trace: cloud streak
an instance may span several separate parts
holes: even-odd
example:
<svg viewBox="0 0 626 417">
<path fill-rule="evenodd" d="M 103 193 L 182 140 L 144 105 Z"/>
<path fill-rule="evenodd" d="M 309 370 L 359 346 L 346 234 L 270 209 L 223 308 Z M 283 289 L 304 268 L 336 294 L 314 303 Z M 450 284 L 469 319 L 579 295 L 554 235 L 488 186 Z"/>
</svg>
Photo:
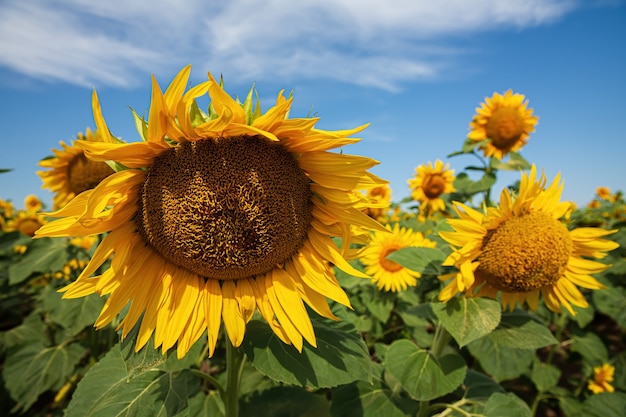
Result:
<svg viewBox="0 0 626 417">
<path fill-rule="evenodd" d="M 305 0 L 296 3 L 289 0 L 236 0 L 210 5 L 200 0 L 188 0 L 183 3 L 175 0 L 146 0 L 95 2 L 87 0 L 7 0 L 0 5 L 0 65 L 33 78 L 93 87 L 103 85 L 130 87 L 150 73 L 172 72 L 187 63 L 228 74 L 233 80 L 294 79 L 327 79 L 390 90 L 398 90 L 404 82 L 437 78 L 445 74 L 463 52 L 448 42 L 466 34 L 489 30 L 520 29 L 553 22 L 572 10 L 576 4 L 573 0 L 529 0 L 522 2 L 504 2 L 497 0 L 443 0 L 435 2 L 427 0 L 390 0 L 383 5 L 379 0 Z"/>
</svg>

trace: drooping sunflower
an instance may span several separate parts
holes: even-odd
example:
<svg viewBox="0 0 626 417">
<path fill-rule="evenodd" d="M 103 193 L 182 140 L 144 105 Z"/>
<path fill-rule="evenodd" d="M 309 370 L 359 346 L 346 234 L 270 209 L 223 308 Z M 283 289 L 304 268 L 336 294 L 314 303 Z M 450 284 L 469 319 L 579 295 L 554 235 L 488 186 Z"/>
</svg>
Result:
<svg viewBox="0 0 626 417">
<path fill-rule="evenodd" d="M 408 180 L 408 184 L 411 189 L 411 195 L 414 200 L 420 202 L 420 212 L 423 216 L 427 216 L 436 212 L 445 211 L 445 202 L 441 197 L 442 195 L 456 191 L 453 183 L 455 179 L 454 170 L 449 169 L 449 164 L 445 164 L 440 160 L 436 160 L 434 166 L 431 161 L 426 165 L 420 165 L 415 169 L 416 173 L 415 177 Z"/>
<path fill-rule="evenodd" d="M 127 305 L 131 305 L 119 325 L 123 338 L 140 321 L 136 350 L 142 348 L 154 333 L 154 344 L 165 352 L 176 344 L 178 357 L 183 357 L 195 341 L 207 330 L 209 355 L 214 353 L 222 320 L 227 335 L 234 347 L 241 344 L 247 323 L 257 309 L 279 338 L 301 351 L 304 339 L 315 347 L 316 339 L 305 304 L 324 317 L 335 319 L 328 305 L 327 297 L 345 306 L 351 303 L 334 276 L 331 263 L 351 275 L 368 278 L 345 260 L 353 233 L 384 228 L 360 210 L 369 203 L 360 191 L 387 183 L 366 170 L 379 163 L 369 158 L 328 151 L 361 140 L 352 136 L 367 126 L 331 132 L 314 128 L 318 118 L 287 118 L 293 100 L 279 93 L 275 105 L 262 114 L 258 101 L 254 102 L 252 89 L 242 104 L 231 98 L 209 72 L 207 80 L 185 91 L 191 68 L 187 66 L 176 75 L 164 94 L 153 76 L 152 98 L 147 121 L 143 121 L 143 142 L 129 143 L 79 141 L 90 161 L 112 160 L 127 168 L 106 178 L 92 190 L 85 191 L 51 216 L 61 218 L 43 227 L 36 236 L 81 236 L 109 232 L 99 245 L 90 262 L 75 282 L 64 288 L 64 298 L 78 298 L 95 292 L 109 297 L 95 325 L 99 329 L 109 324 Z M 94 118 L 99 132 L 109 133 L 94 90 L 93 99 Z M 212 101 L 207 114 L 198 109 L 195 99 L 207 93 Z M 100 276 L 91 276 L 111 255 L 111 265 Z M 342 237 L 341 249 L 332 240 L 333 235 Z"/>
<path fill-rule="evenodd" d="M 395 262 L 386 258 L 392 253 L 400 249 L 408 247 L 428 247 L 432 248 L 436 247 L 436 242 L 430 240 L 424 237 L 423 233 L 399 226 L 398 222 L 391 228 L 388 224 L 386 227 L 390 233 L 380 232 L 374 232 L 371 241 L 363 251 L 360 258 L 365 267 L 365 272 L 372 276 L 372 280 L 380 290 L 396 292 L 400 291 L 417 284 L 417 280 L 421 275 L 420 273 L 406 268 Z"/>
<path fill-rule="evenodd" d="M 53 192 L 53 204 L 55 209 L 61 208 L 77 195 L 86 190 L 93 188 L 102 180 L 114 172 L 112 168 L 103 161 L 94 161 L 86 158 L 83 150 L 80 146 L 81 141 L 95 142 L 110 141 L 118 141 L 110 135 L 100 135 L 98 131 L 92 131 L 87 127 L 85 134 L 79 133 L 76 140 L 70 145 L 60 141 L 61 149 L 52 149 L 54 156 L 41 160 L 38 165 L 48 170 L 37 172 L 43 182 L 42 187 Z"/>
<path fill-rule="evenodd" d="M 527 108 L 528 104 L 525 100 L 525 96 L 508 90 L 504 94 L 494 93 L 491 98 L 486 97 L 480 108 L 476 108 L 476 113 L 470 124 L 470 132 L 467 137 L 474 142 L 479 142 L 489 139 L 486 144 L 480 146 L 486 157 L 493 157 L 497 159 L 501 159 L 510 152 L 516 152 L 527 143 L 530 133 L 534 132 L 538 119 L 533 113 L 533 108 Z"/>
<path fill-rule="evenodd" d="M 618 243 L 601 238 L 616 231 L 582 227 L 570 231 L 561 220 L 571 209 L 571 203 L 560 201 L 563 185 L 558 174 L 552 183 L 546 187 L 547 180 L 544 173 L 538 180 L 534 164 L 529 173 L 522 175 L 518 196 L 514 197 L 508 189 L 502 189 L 499 207 L 488 207 L 485 214 L 460 203 L 455 203 L 455 210 L 460 218 L 447 220 L 454 231 L 443 231 L 438 234 L 455 249 L 442 264 L 456 267 L 458 272 L 441 276 L 442 281 L 453 279 L 439 294 L 439 300 L 445 302 L 461 292 L 469 296 L 482 296 L 496 298 L 500 293 L 503 308 L 526 304 L 534 311 L 538 306 L 540 293 L 548 309 L 560 313 L 563 307 L 574 315 L 573 305 L 584 308 L 589 305 L 577 286 L 589 289 L 603 289 L 603 285 L 590 275 L 607 269 L 609 265 L 587 259 L 591 257 L 600 259 L 606 256 L 606 252 L 618 247 Z"/>
</svg>

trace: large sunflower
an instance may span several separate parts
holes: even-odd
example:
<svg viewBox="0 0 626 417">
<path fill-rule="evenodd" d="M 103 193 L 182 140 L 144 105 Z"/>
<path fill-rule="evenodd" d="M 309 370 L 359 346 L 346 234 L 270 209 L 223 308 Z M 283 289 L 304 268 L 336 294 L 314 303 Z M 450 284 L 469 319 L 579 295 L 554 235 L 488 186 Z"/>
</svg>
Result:
<svg viewBox="0 0 626 417">
<path fill-rule="evenodd" d="M 365 272 L 372 276 L 372 280 L 380 290 L 397 292 L 405 289 L 410 286 L 415 286 L 421 274 L 417 272 L 404 267 L 397 263 L 386 258 L 392 253 L 400 249 L 408 247 L 428 247 L 435 248 L 436 242 L 429 240 L 420 232 L 403 227 L 396 223 L 393 228 L 388 225 L 385 227 L 392 233 L 378 232 L 374 232 L 372 240 L 363 251 L 360 258 L 365 267 Z"/>
<path fill-rule="evenodd" d="M 142 318 L 135 349 L 140 349 L 154 333 L 154 344 L 165 352 L 176 344 L 179 358 L 207 331 L 210 356 L 214 352 L 222 320 L 231 343 L 237 347 L 243 340 L 246 324 L 257 309 L 280 339 L 301 351 L 304 339 L 315 347 L 316 341 L 305 303 L 322 316 L 335 319 L 328 305 L 327 298 L 348 306 L 350 301 L 335 279 L 330 262 L 353 276 L 368 277 L 345 261 L 353 231 L 386 229 L 360 211 L 367 201 L 360 191 L 387 183 L 366 171 L 377 163 L 374 159 L 327 151 L 361 140 L 351 136 L 367 126 L 338 131 L 316 130 L 317 118 L 287 118 L 293 100 L 279 93 L 275 105 L 262 115 L 258 101 L 253 105 L 253 90 L 241 104 L 227 94 L 209 72 L 208 80 L 185 90 L 190 72 L 189 66 L 180 71 L 163 94 L 153 76 L 151 107 L 144 127 L 145 141 L 133 143 L 79 141 L 89 159 L 95 161 L 113 160 L 126 168 L 106 178 L 96 188 L 81 193 L 62 209 L 49 215 L 61 218 L 40 229 L 36 236 L 78 236 L 110 232 L 101 242 L 88 266 L 76 281 L 64 289 L 66 299 L 95 293 L 110 295 L 95 325 L 102 329 L 130 303 L 130 308 L 118 326 L 124 337 Z M 108 133 L 95 90 L 93 96 L 94 118 L 99 132 Z M 194 100 L 208 92 L 211 102 L 208 115 L 199 110 Z M 111 266 L 98 276 L 90 276 L 112 255 Z M 330 236 L 342 237 L 342 249 L 338 249 Z"/>
<path fill-rule="evenodd" d="M 486 97 L 485 102 L 481 103 L 481 107 L 476 108 L 476 114 L 470 124 L 470 131 L 468 138 L 474 142 L 489 141 L 480 146 L 486 157 L 501 159 L 510 152 L 516 152 L 526 144 L 530 134 L 535 130 L 538 118 L 532 115 L 533 109 L 527 108 L 528 104 L 523 94 L 513 94 L 510 89 L 503 94 L 494 93 L 491 98 Z"/>
<path fill-rule="evenodd" d="M 411 189 L 411 195 L 414 200 L 420 202 L 420 213 L 425 216 L 440 211 L 445 211 L 445 202 L 441 197 L 442 195 L 456 191 L 453 183 L 455 179 L 454 170 L 449 170 L 449 164 L 444 165 L 442 161 L 436 160 L 434 166 L 431 161 L 426 165 L 420 165 L 415 169 L 416 173 L 415 177 L 408 180 L 408 184 Z"/>
<path fill-rule="evenodd" d="M 94 187 L 102 180 L 114 172 L 105 162 L 91 160 L 86 158 L 83 150 L 80 146 L 81 141 L 96 142 L 102 142 L 103 140 L 118 141 L 110 135 L 100 135 L 98 131 L 94 132 L 87 128 L 85 134 L 79 133 L 76 140 L 69 146 L 60 140 L 61 149 L 52 149 L 54 156 L 39 161 L 40 166 L 49 169 L 36 172 L 42 180 L 42 188 L 48 189 L 54 193 L 53 202 L 55 210 L 62 207 L 78 194 Z"/>
<path fill-rule="evenodd" d="M 580 307 L 588 307 L 588 302 L 576 286 L 591 289 L 600 289 L 604 286 L 590 275 L 605 270 L 609 266 L 589 259 L 606 257 L 605 253 L 620 246 L 615 242 L 600 238 L 615 232 L 594 228 L 583 227 L 569 231 L 560 219 L 570 211 L 571 204 L 560 200 L 563 186 L 559 182 L 560 175 L 547 187 L 544 173 L 538 180 L 534 164 L 529 174 L 523 174 L 517 197 L 513 197 L 507 189 L 502 190 L 499 207 L 488 207 L 485 214 L 460 203 L 455 203 L 455 209 L 460 218 L 447 220 L 454 230 L 438 234 L 455 248 L 442 265 L 457 266 L 458 272 L 442 276 L 441 280 L 454 279 L 440 292 L 439 299 L 445 302 L 460 292 L 470 295 L 496 298 L 500 292 L 503 308 L 509 306 L 512 310 L 516 303 L 529 305 L 534 311 L 538 306 L 540 292 L 547 307 L 554 312 L 561 312 L 564 306 L 570 313 L 575 314 L 571 304 Z"/>
</svg>

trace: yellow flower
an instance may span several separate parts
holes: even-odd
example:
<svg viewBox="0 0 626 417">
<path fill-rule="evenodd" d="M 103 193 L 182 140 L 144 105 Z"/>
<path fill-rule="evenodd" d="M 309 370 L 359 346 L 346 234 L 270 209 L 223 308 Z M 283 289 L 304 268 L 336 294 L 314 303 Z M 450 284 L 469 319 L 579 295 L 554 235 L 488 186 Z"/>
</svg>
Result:
<svg viewBox="0 0 626 417">
<path fill-rule="evenodd" d="M 77 195 L 84 191 L 95 187 L 102 180 L 115 172 L 103 161 L 94 161 L 86 158 L 83 149 L 79 146 L 83 142 L 103 142 L 114 143 L 118 141 L 109 134 L 101 135 L 97 131 L 93 132 L 87 127 L 85 134 L 79 133 L 77 139 L 69 146 L 60 140 L 61 149 L 52 149 L 55 156 L 41 160 L 38 164 L 48 170 L 36 172 L 43 181 L 42 188 L 48 189 L 54 193 L 53 200 L 55 210 L 62 207 Z"/>
<path fill-rule="evenodd" d="M 383 232 L 375 232 L 370 244 L 363 250 L 360 258 L 365 267 L 365 272 L 372 276 L 372 280 L 380 290 L 397 292 L 405 289 L 410 286 L 415 286 L 421 274 L 417 272 L 404 267 L 386 257 L 392 253 L 400 249 L 408 247 L 427 247 L 434 248 L 436 243 L 424 237 L 422 233 L 401 226 L 397 223 L 393 226 L 393 230 L 388 224 L 386 228 L 393 233 Z"/>
<path fill-rule="evenodd" d="M 602 258 L 606 256 L 605 252 L 618 248 L 618 243 L 600 238 L 615 232 L 594 228 L 584 227 L 569 231 L 559 219 L 565 216 L 571 208 L 570 203 L 560 202 L 563 185 L 559 183 L 560 175 L 546 189 L 546 178 L 544 174 L 537 180 L 534 164 L 529 174 L 523 174 L 518 194 L 515 199 L 507 189 L 502 190 L 499 206 L 487 208 L 485 214 L 459 203 L 455 203 L 455 209 L 460 218 L 448 220 L 454 231 L 450 232 L 439 232 L 440 236 L 453 246 L 454 250 L 442 264 L 457 267 L 458 272 L 440 277 L 443 281 L 454 278 L 440 293 L 439 300 L 446 302 L 461 291 L 469 296 L 485 296 L 494 298 L 500 293 L 503 307 L 527 303 L 531 309 L 537 309 L 540 292 L 548 309 L 560 313 L 562 305 L 572 314 L 576 314 L 570 304 L 585 308 L 589 305 L 577 286 L 592 289 L 600 289 L 604 286 L 590 275 L 604 270 L 610 266 L 586 258 Z"/>
<path fill-rule="evenodd" d="M 371 206 L 364 208 L 364 212 L 369 216 L 380 221 L 385 217 L 391 205 L 391 189 L 388 184 L 386 184 L 367 190 L 366 191 L 366 197 L 370 200 Z"/>
<path fill-rule="evenodd" d="M 480 146 L 486 157 L 493 157 L 497 159 L 501 159 L 510 152 L 516 152 L 526 144 L 530 133 L 534 132 L 538 118 L 532 114 L 534 110 L 527 108 L 528 102 L 524 101 L 525 96 L 521 94 L 513 94 L 510 89 L 502 95 L 495 92 L 491 98 L 486 97 L 485 102 L 481 103 L 481 107 L 476 108 L 476 114 L 470 124 L 470 131 L 468 138 L 475 142 L 479 142 L 489 139 L 488 143 Z"/>
<path fill-rule="evenodd" d="M 420 213 L 426 216 L 439 211 L 445 211 L 445 202 L 441 197 L 442 195 L 456 191 L 453 183 L 455 179 L 454 170 L 449 170 L 449 164 L 444 165 L 442 161 L 436 160 L 434 167 L 431 161 L 426 165 L 421 165 L 416 168 L 416 174 L 414 178 L 408 180 L 408 185 L 412 190 L 411 195 L 414 200 L 420 202 Z"/>
<path fill-rule="evenodd" d="M 30 213 L 34 213 L 38 211 L 42 208 L 42 203 L 40 199 L 36 196 L 31 194 L 31 195 L 26 196 L 25 201 L 24 199 L 25 210 Z"/>
<path fill-rule="evenodd" d="M 18 231 L 28 236 L 34 236 L 35 232 L 42 226 L 46 223 L 45 218 L 40 214 L 34 213 L 30 213 L 20 209 L 15 217 L 7 222 L 6 229 L 5 231 Z"/>
<path fill-rule="evenodd" d="M 154 344 L 165 352 L 176 344 L 178 357 L 183 357 L 195 341 L 207 330 L 209 355 L 214 353 L 222 320 L 228 337 L 235 347 L 242 343 L 246 325 L 257 309 L 279 338 L 301 351 L 304 339 L 315 347 L 316 339 L 305 304 L 321 315 L 335 320 L 326 298 L 348 306 L 350 301 L 334 276 L 331 264 L 354 276 L 369 278 L 345 260 L 354 230 L 386 230 L 360 210 L 368 202 L 360 191 L 387 183 L 366 170 L 377 164 L 374 159 L 327 151 L 360 141 L 352 136 L 367 126 L 338 131 L 316 130 L 317 118 L 287 118 L 293 100 L 279 93 L 275 105 L 262 114 L 259 103 L 253 103 L 252 89 L 242 104 L 232 99 L 209 72 L 208 79 L 185 92 L 190 72 L 190 65 L 178 73 L 164 94 L 153 76 L 151 104 L 142 142 L 127 143 L 79 141 L 88 158 L 95 161 L 113 160 L 127 168 L 109 176 L 92 190 L 85 191 L 51 216 L 62 217 L 41 229 L 36 236 L 82 236 L 110 232 L 98 246 L 89 264 L 75 282 L 64 288 L 66 298 L 82 297 L 95 292 L 109 297 L 95 325 L 98 329 L 107 325 L 130 303 L 130 308 L 119 325 L 124 338 L 141 318 L 136 350 L 142 348 L 154 333 Z M 93 95 L 94 118 L 99 132 L 108 132 L 95 91 Z M 208 115 L 198 111 L 194 100 L 208 92 L 211 102 Z M 99 276 L 90 277 L 112 254 L 112 265 Z M 332 236 L 343 238 L 340 250 L 333 242 Z"/>
<path fill-rule="evenodd" d="M 12 217 L 14 213 L 14 209 L 13 204 L 9 201 L 5 201 L 7 200 L 0 199 L 0 213 L 3 217 L 7 218 L 11 218 Z"/>
<path fill-rule="evenodd" d="M 593 380 L 590 380 L 588 384 L 588 389 L 592 391 L 595 394 L 606 392 L 610 393 L 614 392 L 614 387 L 609 383 L 613 381 L 615 368 L 611 365 L 606 363 L 601 366 L 594 367 L 594 376 Z"/>
<path fill-rule="evenodd" d="M 83 249 L 88 250 L 93 246 L 97 239 L 95 236 L 79 236 L 81 237 L 77 237 L 70 239 L 70 244 L 79 247 Z"/>
<path fill-rule="evenodd" d="M 605 200 L 610 202 L 614 202 L 615 200 L 615 196 L 611 194 L 610 189 L 607 187 L 598 187 L 596 190 L 596 194 L 599 199 Z"/>
</svg>

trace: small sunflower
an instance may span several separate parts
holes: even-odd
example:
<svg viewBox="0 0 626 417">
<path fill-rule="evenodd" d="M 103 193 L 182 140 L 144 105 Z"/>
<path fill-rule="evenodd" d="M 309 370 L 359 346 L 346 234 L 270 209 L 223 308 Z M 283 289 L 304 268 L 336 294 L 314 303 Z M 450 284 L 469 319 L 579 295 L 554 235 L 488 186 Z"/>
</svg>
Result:
<svg viewBox="0 0 626 417">
<path fill-rule="evenodd" d="M 615 202 L 615 196 L 613 195 L 608 187 L 598 187 L 596 190 L 596 194 L 599 199 L 604 200 L 611 202 Z"/>
<path fill-rule="evenodd" d="M 493 157 L 497 159 L 501 159 L 510 152 L 516 152 L 526 144 L 530 134 L 535 130 L 538 118 L 532 115 L 533 109 L 527 108 L 528 104 L 523 94 L 513 94 L 512 90 L 508 90 L 504 94 L 494 93 L 491 98 L 486 97 L 485 102 L 481 103 L 481 107 L 476 108 L 476 114 L 470 124 L 470 131 L 468 138 L 475 142 L 488 140 L 487 144 L 480 146 L 486 157 Z"/>
<path fill-rule="evenodd" d="M 55 209 L 61 208 L 77 195 L 86 190 L 93 188 L 103 180 L 114 172 L 112 168 L 103 161 L 93 161 L 85 157 L 83 149 L 80 147 L 80 143 L 85 141 L 89 142 L 118 141 L 110 135 L 100 135 L 98 131 L 93 132 L 87 127 L 85 134 L 79 133 L 76 140 L 69 146 L 60 140 L 61 149 L 52 149 L 55 156 L 44 159 L 39 162 L 39 166 L 49 169 L 36 172 L 42 180 L 42 188 L 48 189 L 54 193 L 53 202 Z"/>
<path fill-rule="evenodd" d="M 18 231 L 23 234 L 29 236 L 34 236 L 36 231 L 46 223 L 44 216 L 40 214 L 23 210 L 19 210 L 16 216 L 6 223 L 5 231 Z"/>
<path fill-rule="evenodd" d="M 385 184 L 386 185 L 379 186 L 366 191 L 366 196 L 373 205 L 365 208 L 364 211 L 368 216 L 380 221 L 385 217 L 391 205 L 391 195 L 392 191 L 389 185 Z"/>
<path fill-rule="evenodd" d="M 457 266 L 458 272 L 440 277 L 442 281 L 454 278 L 439 294 L 440 301 L 447 301 L 460 292 L 471 295 L 495 298 L 500 292 L 503 308 L 509 306 L 512 310 L 516 303 L 529 305 L 532 310 L 537 309 L 540 292 L 549 310 L 561 313 L 563 306 L 572 314 L 576 314 L 570 304 L 585 308 L 589 304 L 576 286 L 591 289 L 603 289 L 603 285 L 590 275 L 604 270 L 610 266 L 586 258 L 604 258 L 607 252 L 620 246 L 615 242 L 601 238 L 615 232 L 594 228 L 583 227 L 569 231 L 560 219 L 571 211 L 571 203 L 559 202 L 563 187 L 559 182 L 560 175 L 546 189 L 546 178 L 544 173 L 538 180 L 534 164 L 529 175 L 523 173 L 518 195 L 514 198 L 506 188 L 501 192 L 499 207 L 488 207 L 485 214 L 460 203 L 455 203 L 455 210 L 460 218 L 448 220 L 454 231 L 438 234 L 455 248 L 442 265 Z"/>
<path fill-rule="evenodd" d="M 594 375 L 593 379 L 588 382 L 588 389 L 595 394 L 606 392 L 610 393 L 614 392 L 614 387 L 609 383 L 613 382 L 615 369 L 612 365 L 606 363 L 600 366 L 594 367 Z"/>
<path fill-rule="evenodd" d="M 426 165 L 420 165 L 415 169 L 416 173 L 415 177 L 408 180 L 408 184 L 411 189 L 411 195 L 414 200 L 420 202 L 420 214 L 425 216 L 440 211 L 445 211 L 445 202 L 441 197 L 442 195 L 456 191 L 453 183 L 455 179 L 454 170 L 449 170 L 449 164 L 444 165 L 442 161 L 436 160 L 434 166 L 431 161 Z"/>
<path fill-rule="evenodd" d="M 207 330 L 209 355 L 213 355 L 222 321 L 232 345 L 241 345 L 247 323 L 257 309 L 282 341 L 302 350 L 303 338 L 315 347 L 316 339 L 305 303 L 322 316 L 336 320 L 328 305 L 327 297 L 348 307 L 350 301 L 334 276 L 331 263 L 351 275 L 370 278 L 345 261 L 353 234 L 365 230 L 386 230 L 360 210 L 369 203 L 360 191 L 387 183 L 366 170 L 379 163 L 373 159 L 328 151 L 361 140 L 352 136 L 367 125 L 348 130 L 330 131 L 316 129 L 317 118 L 287 118 L 293 100 L 279 93 L 275 105 L 262 114 L 258 101 L 254 103 L 252 89 L 242 104 L 231 98 L 209 72 L 208 80 L 185 90 L 191 69 L 189 65 L 179 72 L 164 93 L 152 77 L 152 98 L 147 121 L 139 120 L 146 137 L 139 143 L 119 143 L 107 138 L 101 142 L 79 141 L 89 160 L 100 162 L 111 160 L 126 168 L 106 178 L 92 190 L 85 191 L 51 216 L 60 218 L 41 229 L 36 236 L 83 236 L 109 232 L 98 246 L 90 262 L 75 282 L 64 288 L 64 298 L 82 297 L 92 293 L 109 296 L 95 326 L 99 329 L 109 324 L 127 305 L 131 305 L 119 325 L 123 338 L 140 321 L 136 350 L 141 349 L 154 334 L 154 344 L 164 352 L 176 345 L 178 357 L 183 357 L 195 341 Z M 94 118 L 99 132 L 109 133 L 94 90 L 93 99 Z M 211 99 L 208 115 L 199 110 L 194 100 L 208 92 Z M 112 255 L 111 266 L 98 276 L 90 276 Z M 332 236 L 342 237 L 342 247 L 337 249 Z"/>
<path fill-rule="evenodd" d="M 385 227 L 392 233 L 378 232 L 374 232 L 373 237 L 368 245 L 363 251 L 360 258 L 365 267 L 365 272 L 372 276 L 372 280 L 380 290 L 397 292 L 417 284 L 417 280 L 421 275 L 420 273 L 406 268 L 395 262 L 386 258 L 392 253 L 400 249 L 408 247 L 428 247 L 432 248 L 436 247 L 436 242 L 429 240 L 420 232 L 403 227 L 396 223 L 393 228 L 388 225 Z"/>
<path fill-rule="evenodd" d="M 39 211 L 42 207 L 42 203 L 40 199 L 36 196 L 31 194 L 31 195 L 26 196 L 24 201 L 25 209 L 28 213 L 29 212 L 33 213 Z"/>
</svg>

